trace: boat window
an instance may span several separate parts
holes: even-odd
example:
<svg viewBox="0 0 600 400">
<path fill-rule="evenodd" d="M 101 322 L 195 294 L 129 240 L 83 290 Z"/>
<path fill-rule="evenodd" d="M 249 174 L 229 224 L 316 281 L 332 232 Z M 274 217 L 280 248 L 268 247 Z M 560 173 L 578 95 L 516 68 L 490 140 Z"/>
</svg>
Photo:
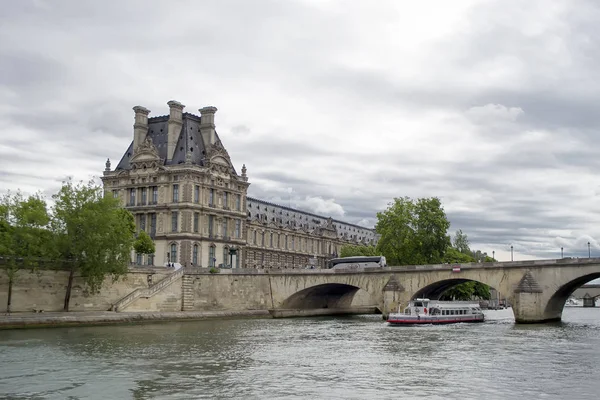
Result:
<svg viewBox="0 0 600 400">
<path fill-rule="evenodd" d="M 416 307 L 422 307 L 422 302 L 415 302 L 414 305 Z"/>
</svg>

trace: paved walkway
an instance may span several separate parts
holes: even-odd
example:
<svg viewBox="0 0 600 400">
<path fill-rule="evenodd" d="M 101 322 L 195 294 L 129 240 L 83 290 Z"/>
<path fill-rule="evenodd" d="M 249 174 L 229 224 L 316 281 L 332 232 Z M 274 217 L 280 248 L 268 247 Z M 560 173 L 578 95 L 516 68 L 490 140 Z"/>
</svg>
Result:
<svg viewBox="0 0 600 400">
<path fill-rule="evenodd" d="M 5 329 L 64 326 L 81 325 L 94 325 L 117 324 L 132 323 L 150 321 L 200 320 L 205 319 L 212 319 L 240 317 L 266 317 L 271 316 L 267 310 L 249 310 L 247 311 L 208 311 L 164 312 L 111 312 L 107 311 L 85 312 L 55 312 L 33 313 L 13 313 L 0 315 L 0 329 Z"/>
</svg>

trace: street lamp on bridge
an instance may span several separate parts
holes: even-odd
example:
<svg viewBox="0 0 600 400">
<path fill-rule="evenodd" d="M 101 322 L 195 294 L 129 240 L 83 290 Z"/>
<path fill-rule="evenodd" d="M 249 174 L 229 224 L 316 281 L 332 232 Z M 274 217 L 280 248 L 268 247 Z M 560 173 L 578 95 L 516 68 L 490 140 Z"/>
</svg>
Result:
<svg viewBox="0 0 600 400">
<path fill-rule="evenodd" d="M 564 258 L 563 255 L 563 247 L 561 247 L 561 259 Z"/>
<path fill-rule="evenodd" d="M 513 245 L 510 246 L 511 252 L 511 261 L 513 261 Z"/>
<path fill-rule="evenodd" d="M 495 251 L 492 251 L 493 257 L 492 256 L 493 261 L 497 261 L 495 259 Z"/>
<path fill-rule="evenodd" d="M 587 244 L 588 246 L 588 258 L 591 258 L 591 250 L 590 243 L 589 240 Z"/>
</svg>

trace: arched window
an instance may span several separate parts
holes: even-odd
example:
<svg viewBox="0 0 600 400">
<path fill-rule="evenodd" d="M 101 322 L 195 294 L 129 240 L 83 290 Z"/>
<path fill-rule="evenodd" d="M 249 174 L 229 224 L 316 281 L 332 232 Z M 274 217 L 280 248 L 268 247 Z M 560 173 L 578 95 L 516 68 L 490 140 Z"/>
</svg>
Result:
<svg viewBox="0 0 600 400">
<path fill-rule="evenodd" d="M 193 265 L 197 266 L 198 264 L 198 246 L 199 245 L 195 244 L 193 245 L 192 260 Z"/>
<path fill-rule="evenodd" d="M 214 267 L 215 265 L 216 258 L 215 257 L 215 246 L 214 244 L 210 246 L 209 247 L 209 267 Z"/>
<path fill-rule="evenodd" d="M 223 250 L 223 265 L 224 267 L 228 267 L 230 263 L 229 262 L 229 249 L 228 247 L 224 247 Z"/>
<path fill-rule="evenodd" d="M 177 245 L 176 243 L 172 243 L 170 246 L 170 262 L 173 263 L 177 262 Z"/>
</svg>

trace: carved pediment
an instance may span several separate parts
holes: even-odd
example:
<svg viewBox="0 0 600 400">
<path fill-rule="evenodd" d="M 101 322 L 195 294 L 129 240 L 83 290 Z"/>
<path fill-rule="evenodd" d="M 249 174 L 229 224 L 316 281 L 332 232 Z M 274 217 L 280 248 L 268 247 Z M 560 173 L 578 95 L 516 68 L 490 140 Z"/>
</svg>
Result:
<svg viewBox="0 0 600 400">
<path fill-rule="evenodd" d="M 130 161 L 133 169 L 144 168 L 158 168 L 159 165 L 161 165 L 161 160 L 159 156 L 158 151 L 150 138 L 146 138 L 143 142 L 138 145 L 138 147 L 134 150 L 134 154 Z"/>
<path fill-rule="evenodd" d="M 225 174 L 229 174 L 233 171 L 234 174 L 236 174 L 231 161 L 230 157 L 228 153 L 220 141 L 218 141 L 208 148 L 206 155 L 206 163 L 210 170 L 214 172 Z"/>
</svg>

